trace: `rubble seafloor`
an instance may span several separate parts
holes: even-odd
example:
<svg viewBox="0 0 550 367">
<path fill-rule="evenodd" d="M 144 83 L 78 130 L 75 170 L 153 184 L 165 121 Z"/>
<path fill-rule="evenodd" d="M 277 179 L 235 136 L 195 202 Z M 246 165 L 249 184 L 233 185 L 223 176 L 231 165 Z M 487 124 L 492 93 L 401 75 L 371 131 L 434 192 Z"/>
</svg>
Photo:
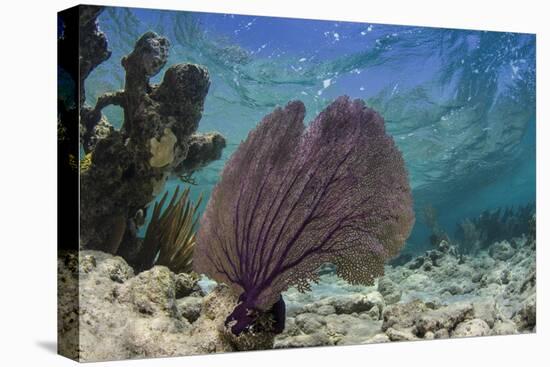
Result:
<svg viewBox="0 0 550 367">
<path fill-rule="evenodd" d="M 97 251 L 81 251 L 79 264 L 76 254 L 66 253 L 59 257 L 59 279 L 61 287 L 75 287 L 75 280 L 80 279 L 79 304 L 67 300 L 60 309 L 60 350 L 77 348 L 79 360 L 88 361 L 189 355 L 233 351 L 246 349 L 286 348 L 357 344 L 525 333 L 536 332 L 536 286 L 535 241 L 525 236 L 507 241 L 497 242 L 475 256 L 459 254 L 455 247 L 445 242 L 399 266 L 386 266 L 385 273 L 373 286 L 351 285 L 337 277 L 330 267 L 324 269 L 318 284 L 313 284 L 311 292 L 301 293 L 293 288 L 284 293 L 287 309 L 286 328 L 272 340 L 255 340 L 252 335 L 246 347 L 223 334 L 223 322 L 237 300 L 225 285 L 217 285 L 194 274 L 174 274 L 165 267 L 156 266 L 137 275 L 122 258 Z M 63 338 L 63 335 L 73 335 L 77 327 L 79 338 Z"/>
</svg>

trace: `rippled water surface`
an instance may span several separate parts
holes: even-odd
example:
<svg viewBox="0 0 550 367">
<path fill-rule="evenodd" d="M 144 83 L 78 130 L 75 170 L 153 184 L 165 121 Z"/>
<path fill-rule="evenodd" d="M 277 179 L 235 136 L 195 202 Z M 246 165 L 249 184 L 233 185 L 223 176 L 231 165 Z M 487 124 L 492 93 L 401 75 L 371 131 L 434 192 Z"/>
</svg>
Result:
<svg viewBox="0 0 550 367">
<path fill-rule="evenodd" d="M 131 51 L 137 38 L 148 29 L 168 37 L 172 46 L 168 65 L 184 62 L 200 63 L 208 68 L 212 81 L 199 131 L 218 130 L 229 140 L 222 158 L 195 175 L 194 195 L 203 192 L 207 196 L 217 181 L 224 162 L 262 117 L 278 106 L 294 99 L 301 99 L 307 107 L 306 120 L 310 120 L 337 96 L 344 94 L 364 100 L 383 115 L 388 130 L 402 151 L 409 171 L 418 218 L 420 209 L 429 204 L 438 209 L 441 223 L 451 231 L 460 219 L 492 208 L 533 202 L 535 198 L 535 35 L 344 22 L 116 8 L 107 8 L 99 18 L 99 24 L 109 40 L 112 56 L 92 73 L 86 83 L 88 103 L 92 105 L 99 94 L 123 88 L 124 74 L 119 60 Z M 115 126 L 120 126 L 122 119 L 121 109 L 110 107 L 103 111 Z M 412 243 L 424 241 L 426 229 L 419 219 L 410 239 Z M 163 71 L 152 80 L 158 83 Z M 173 181 L 168 184 L 169 189 L 179 182 Z"/>
</svg>

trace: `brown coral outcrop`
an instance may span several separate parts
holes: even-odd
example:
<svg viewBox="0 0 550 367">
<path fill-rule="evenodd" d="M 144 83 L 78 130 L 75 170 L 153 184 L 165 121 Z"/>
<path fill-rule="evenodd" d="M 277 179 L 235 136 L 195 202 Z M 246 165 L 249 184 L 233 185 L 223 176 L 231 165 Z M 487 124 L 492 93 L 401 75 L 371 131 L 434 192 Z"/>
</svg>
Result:
<svg viewBox="0 0 550 367">
<path fill-rule="evenodd" d="M 140 242 L 135 234 L 142 223 L 143 214 L 171 175 L 192 173 L 221 156 L 221 152 L 225 145 L 225 139 L 219 133 L 196 134 L 210 82 L 208 72 L 204 67 L 192 64 L 179 64 L 168 67 L 160 85 L 150 85 L 149 79 L 160 72 L 167 62 L 170 44 L 167 39 L 152 32 L 146 32 L 136 43 L 133 51 L 120 60 L 126 72 L 125 89 L 100 96 L 94 108 L 83 106 L 81 110 L 81 143 L 86 153 L 91 153 L 91 166 L 80 176 L 81 222 L 80 242 L 82 248 L 99 250 L 121 255 L 132 264 L 139 250 Z M 114 129 L 101 113 L 101 109 L 109 105 L 119 105 L 124 111 L 124 121 L 120 130 Z M 92 52 L 85 47 L 94 43 L 81 44 L 81 55 L 86 57 Z M 94 24 L 99 11 L 90 13 L 89 24 Z M 82 82 L 93 66 L 81 71 Z M 106 50 L 106 39 L 103 34 L 95 35 L 105 40 L 104 45 Z M 94 65 L 91 59 L 87 64 Z"/>
</svg>

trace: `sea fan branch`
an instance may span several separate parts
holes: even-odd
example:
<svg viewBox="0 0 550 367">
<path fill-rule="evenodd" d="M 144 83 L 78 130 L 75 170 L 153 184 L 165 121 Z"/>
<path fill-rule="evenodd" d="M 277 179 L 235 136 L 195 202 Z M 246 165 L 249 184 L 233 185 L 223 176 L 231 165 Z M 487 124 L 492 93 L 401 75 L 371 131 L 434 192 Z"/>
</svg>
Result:
<svg viewBox="0 0 550 367">
<path fill-rule="evenodd" d="M 363 102 L 342 96 L 326 108 L 306 129 L 303 123 L 304 107 L 300 102 L 291 102 L 283 109 L 279 108 L 269 115 L 252 131 L 226 164 L 220 181 L 213 191 L 200 225 L 194 266 L 196 270 L 230 286 L 239 297 L 240 303 L 228 319 L 237 322 L 231 331 L 238 334 L 252 322 L 248 310 L 267 310 L 282 298 L 280 294 L 292 285 L 303 291 L 309 288 L 308 282 L 318 279 L 317 269 L 324 263 L 331 262 L 337 266 L 337 273 L 349 282 L 369 284 L 382 273 L 385 260 L 397 253 L 408 236 L 414 220 L 411 194 L 404 162 L 392 139 L 385 132 L 383 119 L 374 111 L 365 107 Z"/>
</svg>

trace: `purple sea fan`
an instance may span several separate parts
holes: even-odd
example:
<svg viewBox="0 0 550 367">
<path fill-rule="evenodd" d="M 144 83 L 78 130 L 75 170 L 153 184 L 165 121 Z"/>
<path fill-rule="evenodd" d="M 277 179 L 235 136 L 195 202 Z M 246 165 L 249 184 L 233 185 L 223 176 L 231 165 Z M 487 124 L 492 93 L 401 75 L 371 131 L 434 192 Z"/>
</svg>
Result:
<svg viewBox="0 0 550 367">
<path fill-rule="evenodd" d="M 276 322 L 284 324 L 284 303 L 280 294 L 292 285 L 303 291 L 309 290 L 309 283 L 318 279 L 317 269 L 324 263 L 334 263 L 337 268 L 337 274 L 353 284 L 372 284 L 375 277 L 382 275 L 385 260 L 397 254 L 408 236 L 414 221 L 411 192 L 403 159 L 392 138 L 385 133 L 384 122 L 380 115 L 359 100 L 352 101 L 347 97 L 340 97 L 319 114 L 307 129 L 303 123 L 305 108 L 302 102 L 294 101 L 266 116 L 241 144 L 225 165 L 220 181 L 214 189 L 201 221 L 194 258 L 195 270 L 230 286 L 240 302 L 225 322 L 236 336 L 252 325 L 258 312 L 273 310 Z"/>
</svg>

